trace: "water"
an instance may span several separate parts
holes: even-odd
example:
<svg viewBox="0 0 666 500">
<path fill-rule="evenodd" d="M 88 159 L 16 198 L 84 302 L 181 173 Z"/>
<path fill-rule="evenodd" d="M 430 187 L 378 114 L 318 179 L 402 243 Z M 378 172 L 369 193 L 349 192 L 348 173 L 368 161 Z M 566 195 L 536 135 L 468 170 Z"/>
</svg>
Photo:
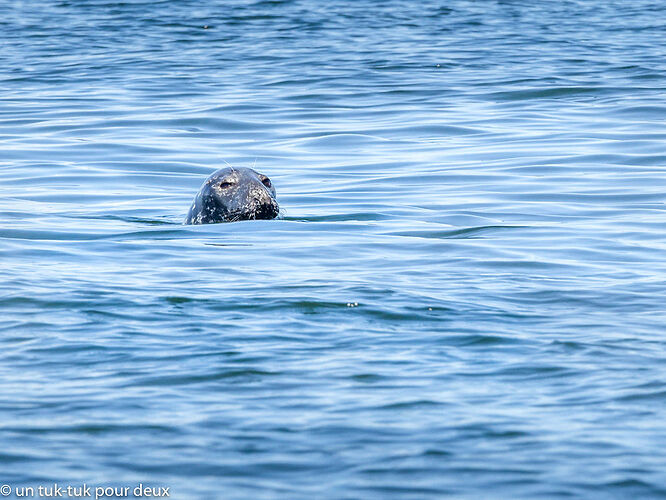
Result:
<svg viewBox="0 0 666 500">
<path fill-rule="evenodd" d="M 666 497 L 666 341 L 664 337 L 666 277 L 666 121 L 665 6 L 643 0 L 535 2 L 521 1 L 185 1 L 35 0 L 0 3 L 0 409 L 0 482 L 15 487 L 34 485 L 169 486 L 172 498 L 407 499 L 551 498 L 650 499 Z M 254 167 L 274 180 L 283 214 L 280 220 L 184 227 L 181 222 L 204 177 L 225 163 Z"/>
</svg>

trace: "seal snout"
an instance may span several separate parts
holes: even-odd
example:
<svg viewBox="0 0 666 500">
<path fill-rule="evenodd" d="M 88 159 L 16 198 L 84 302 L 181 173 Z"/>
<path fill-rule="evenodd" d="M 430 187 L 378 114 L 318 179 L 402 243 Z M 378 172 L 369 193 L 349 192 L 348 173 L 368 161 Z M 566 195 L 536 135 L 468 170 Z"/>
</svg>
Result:
<svg viewBox="0 0 666 500">
<path fill-rule="evenodd" d="M 248 196 L 251 200 L 250 207 L 250 213 L 248 218 L 253 219 L 273 219 L 279 214 L 279 207 L 274 197 L 274 189 L 271 193 L 272 186 L 266 178 L 261 182 L 253 183 L 252 187 L 249 190 Z"/>
<path fill-rule="evenodd" d="M 276 217 L 279 213 L 279 207 L 277 203 L 274 199 L 271 198 L 267 201 L 263 201 L 259 202 L 259 203 L 254 211 L 254 219 L 272 219 Z"/>
</svg>

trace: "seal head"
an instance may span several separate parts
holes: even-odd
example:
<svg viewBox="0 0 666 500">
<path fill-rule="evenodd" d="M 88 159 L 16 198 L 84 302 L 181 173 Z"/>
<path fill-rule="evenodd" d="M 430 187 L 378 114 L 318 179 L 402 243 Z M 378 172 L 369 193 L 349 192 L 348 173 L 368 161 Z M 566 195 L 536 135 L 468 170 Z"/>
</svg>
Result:
<svg viewBox="0 0 666 500">
<path fill-rule="evenodd" d="M 268 177 L 249 168 L 226 167 L 219 170 L 210 175 L 203 184 L 193 201 L 184 224 L 205 224 L 260 219 L 273 219 L 278 215 L 279 209 L 273 184 Z"/>
</svg>

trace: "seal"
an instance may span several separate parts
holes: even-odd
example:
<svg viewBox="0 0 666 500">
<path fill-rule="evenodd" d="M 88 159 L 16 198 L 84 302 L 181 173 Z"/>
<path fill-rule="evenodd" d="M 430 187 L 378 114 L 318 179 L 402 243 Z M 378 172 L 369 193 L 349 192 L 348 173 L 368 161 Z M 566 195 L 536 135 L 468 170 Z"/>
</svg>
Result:
<svg viewBox="0 0 666 500">
<path fill-rule="evenodd" d="M 225 222 L 233 222 L 242 220 L 271 219 L 275 218 L 279 212 L 275 189 L 270 179 L 266 176 L 248 168 L 225 167 L 211 174 L 205 181 L 195 197 L 185 220 L 184 224 L 205 224 Z"/>
</svg>

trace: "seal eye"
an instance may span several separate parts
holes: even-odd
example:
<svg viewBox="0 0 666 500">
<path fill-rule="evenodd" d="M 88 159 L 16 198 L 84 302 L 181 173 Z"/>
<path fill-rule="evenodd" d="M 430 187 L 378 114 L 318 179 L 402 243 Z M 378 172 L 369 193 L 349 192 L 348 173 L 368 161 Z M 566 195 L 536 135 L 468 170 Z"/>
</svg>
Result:
<svg viewBox="0 0 666 500">
<path fill-rule="evenodd" d="M 232 183 L 230 182 L 224 181 L 226 182 L 221 182 L 219 185 L 220 188 L 225 189 L 226 189 L 232 186 Z"/>
<path fill-rule="evenodd" d="M 269 188 L 271 187 L 271 183 L 270 179 L 266 177 L 267 178 L 262 179 L 262 183 L 267 187 Z"/>
</svg>

